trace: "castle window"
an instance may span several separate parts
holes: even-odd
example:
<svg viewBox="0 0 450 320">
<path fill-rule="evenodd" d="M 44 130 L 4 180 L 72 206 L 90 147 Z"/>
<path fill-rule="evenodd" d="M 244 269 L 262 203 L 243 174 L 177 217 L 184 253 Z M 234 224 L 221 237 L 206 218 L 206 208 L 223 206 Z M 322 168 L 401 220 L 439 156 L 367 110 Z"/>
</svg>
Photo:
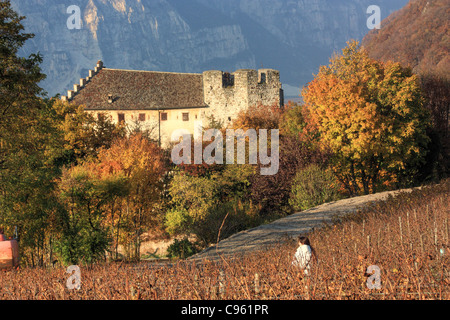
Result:
<svg viewBox="0 0 450 320">
<path fill-rule="evenodd" d="M 159 115 L 161 115 L 161 121 L 167 121 L 168 117 L 167 113 L 165 112 L 163 112 Z"/>
<path fill-rule="evenodd" d="M 265 84 L 266 82 L 266 73 L 260 73 L 260 79 L 259 84 Z"/>
<path fill-rule="evenodd" d="M 138 118 L 140 122 L 141 121 L 145 121 L 145 113 L 140 113 Z"/>
<path fill-rule="evenodd" d="M 122 113 L 118 113 L 118 122 L 121 123 L 119 122 L 124 122 L 125 120 L 125 115 Z"/>
<path fill-rule="evenodd" d="M 234 75 L 228 72 L 224 72 L 222 78 L 222 85 L 224 88 L 227 87 L 234 86 Z"/>
<path fill-rule="evenodd" d="M 189 121 L 189 113 L 182 113 L 182 120 L 185 121 Z"/>
</svg>

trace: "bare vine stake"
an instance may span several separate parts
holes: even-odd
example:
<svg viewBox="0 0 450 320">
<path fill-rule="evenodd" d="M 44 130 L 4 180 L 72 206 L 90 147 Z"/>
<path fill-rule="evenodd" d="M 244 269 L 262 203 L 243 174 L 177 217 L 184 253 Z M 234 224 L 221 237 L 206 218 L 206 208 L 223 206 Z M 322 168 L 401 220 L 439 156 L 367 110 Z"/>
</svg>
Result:
<svg viewBox="0 0 450 320">
<path fill-rule="evenodd" d="M 212 288 L 212 290 L 211 295 L 213 300 L 217 299 L 218 297 L 218 286 L 216 283 Z"/>
<path fill-rule="evenodd" d="M 389 247 L 391 244 L 391 238 L 389 237 L 390 233 L 390 226 L 388 222 L 387 227 L 387 234 L 389 238 Z"/>
<path fill-rule="evenodd" d="M 255 273 L 254 283 L 255 289 L 255 293 L 258 294 L 260 293 L 260 285 L 259 274 L 257 273 Z"/>
<path fill-rule="evenodd" d="M 433 210 L 434 216 L 434 233 L 435 247 L 437 251 L 439 251 L 438 244 L 438 234 L 437 219 L 436 214 L 437 210 Z"/>
<path fill-rule="evenodd" d="M 208 284 L 206 287 L 206 296 L 210 296 L 210 298 L 211 299 L 213 298 L 209 295 L 211 294 L 211 281 L 209 277 L 208 278 L 207 280 Z M 206 284 L 206 281 L 205 282 Z"/>
<path fill-rule="evenodd" d="M 378 231 L 377 242 L 377 247 L 380 247 L 380 237 L 381 229 L 380 227 Z"/>
<path fill-rule="evenodd" d="M 403 244 L 402 229 L 402 225 L 401 216 L 398 217 L 399 221 L 399 225 L 400 237 L 401 244 Z"/>
<path fill-rule="evenodd" d="M 420 242 L 422 251 L 422 255 L 424 252 L 424 247 L 423 238 L 423 234 L 421 234 L 420 237 Z"/>
<path fill-rule="evenodd" d="M 438 249 L 438 241 L 437 228 L 436 219 L 434 222 L 434 244 L 437 251 Z"/>
<path fill-rule="evenodd" d="M 194 287 L 198 288 L 199 287 L 199 283 L 198 274 L 195 274 L 194 277 Z"/>
<path fill-rule="evenodd" d="M 225 293 L 225 287 L 224 278 L 224 274 L 223 270 L 220 270 L 219 277 L 219 293 L 221 300 L 224 297 Z"/>
<path fill-rule="evenodd" d="M 407 211 L 407 221 L 408 235 L 410 248 L 411 250 L 413 249 L 411 235 L 410 224 L 409 215 L 409 211 Z"/>
<path fill-rule="evenodd" d="M 448 243 L 450 242 L 449 239 L 449 233 L 448 222 L 448 218 L 446 218 L 445 221 L 446 235 L 447 243 Z"/>
<path fill-rule="evenodd" d="M 363 235 L 364 237 L 365 231 L 365 220 L 363 220 L 362 236 Z"/>
</svg>

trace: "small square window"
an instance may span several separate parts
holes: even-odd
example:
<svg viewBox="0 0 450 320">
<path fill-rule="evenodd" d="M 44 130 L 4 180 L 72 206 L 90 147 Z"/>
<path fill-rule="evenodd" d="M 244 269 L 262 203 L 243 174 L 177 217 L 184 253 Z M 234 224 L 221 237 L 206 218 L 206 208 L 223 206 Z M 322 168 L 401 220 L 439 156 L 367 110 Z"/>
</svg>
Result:
<svg viewBox="0 0 450 320">
<path fill-rule="evenodd" d="M 189 121 L 189 113 L 182 113 L 182 120 L 185 121 Z"/>
<path fill-rule="evenodd" d="M 140 122 L 141 121 L 145 121 L 145 117 L 146 119 L 145 114 L 146 113 L 140 113 L 138 118 Z"/>
<path fill-rule="evenodd" d="M 118 116 L 118 120 L 119 124 L 120 122 L 124 122 L 125 120 L 125 114 L 121 113 L 119 113 Z"/>
<path fill-rule="evenodd" d="M 168 117 L 167 113 L 165 112 L 164 112 L 160 114 L 161 116 L 161 121 L 167 121 Z"/>
</svg>

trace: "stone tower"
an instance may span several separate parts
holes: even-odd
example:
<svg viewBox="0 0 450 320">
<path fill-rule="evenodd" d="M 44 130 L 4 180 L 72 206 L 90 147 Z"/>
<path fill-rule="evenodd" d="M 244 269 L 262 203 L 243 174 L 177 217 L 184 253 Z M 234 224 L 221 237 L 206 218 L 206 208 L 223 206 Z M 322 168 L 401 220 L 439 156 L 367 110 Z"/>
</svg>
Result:
<svg viewBox="0 0 450 320">
<path fill-rule="evenodd" d="M 212 114 L 217 120 L 221 120 L 225 126 L 236 117 L 239 112 L 246 109 L 251 106 L 256 106 L 260 105 L 271 106 L 276 105 L 281 107 L 284 103 L 282 86 L 280 80 L 279 71 L 271 69 L 261 69 L 257 70 L 247 69 L 239 69 L 233 73 L 229 73 L 213 70 L 203 72 L 204 101 L 209 107 L 207 114 Z"/>
</svg>

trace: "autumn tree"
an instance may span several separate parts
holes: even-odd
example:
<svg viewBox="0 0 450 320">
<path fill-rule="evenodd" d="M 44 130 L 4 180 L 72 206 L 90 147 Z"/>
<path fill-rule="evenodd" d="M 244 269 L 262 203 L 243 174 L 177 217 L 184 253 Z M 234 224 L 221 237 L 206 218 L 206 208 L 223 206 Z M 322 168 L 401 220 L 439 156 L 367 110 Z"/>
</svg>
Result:
<svg viewBox="0 0 450 320">
<path fill-rule="evenodd" d="M 283 114 L 283 108 L 277 105 L 269 105 L 269 106 L 258 104 L 260 105 L 253 105 L 239 112 L 236 118 L 232 123 L 232 128 L 236 129 L 242 129 L 245 131 L 249 129 L 256 129 L 254 130 L 265 129 L 269 130 L 272 129 L 279 129 L 279 125 L 280 119 Z"/>
<path fill-rule="evenodd" d="M 291 103 L 281 107 L 277 106 L 255 106 L 241 112 L 233 124 L 233 128 L 256 129 L 279 130 L 279 167 L 277 172 L 272 175 L 261 175 L 259 169 L 255 170 L 255 174 L 251 177 L 250 198 L 254 205 L 259 208 L 259 215 L 268 219 L 272 219 L 284 215 L 292 213 L 292 207 L 289 202 L 291 195 L 292 183 L 297 171 L 302 169 L 312 163 L 317 163 L 323 166 L 326 161 L 326 154 L 315 146 L 303 139 L 301 135 L 306 124 L 303 113 L 303 106 Z M 259 161 L 255 167 L 260 168 L 262 165 Z"/>
<path fill-rule="evenodd" d="M 393 185 L 407 182 L 416 172 L 417 166 L 423 161 L 428 140 L 426 129 L 429 123 L 428 115 L 423 106 L 423 100 L 417 78 L 408 68 L 404 68 L 397 63 L 382 63 L 369 58 L 366 52 L 360 48 L 358 41 L 348 42 L 342 53 L 332 58 L 328 66 L 322 66 L 312 82 L 302 92 L 308 113 L 308 130 L 319 134 L 323 148 L 329 148 L 333 153 L 333 171 L 351 194 L 376 192 L 383 185 Z"/>
<path fill-rule="evenodd" d="M 60 134 L 59 140 L 60 144 L 58 147 L 61 151 L 56 160 L 56 165 L 63 165 L 76 164 L 80 161 L 96 157 L 101 148 L 108 148 L 112 146 L 113 141 L 126 135 L 126 129 L 123 124 L 113 124 L 106 115 L 100 113 L 96 118 L 90 113 L 86 112 L 84 106 L 62 101 L 59 99 L 52 99 L 50 102 L 52 106 L 53 116 L 56 120 Z"/>
<path fill-rule="evenodd" d="M 143 233 L 153 229 L 158 229 L 162 222 L 162 216 L 161 199 L 164 186 L 164 177 L 167 171 L 162 151 L 156 143 L 150 141 L 139 132 L 128 137 L 118 139 L 113 142 L 110 148 L 103 148 L 99 153 L 97 159 L 99 170 L 102 176 L 111 179 L 115 177 L 122 177 L 109 186 L 117 188 L 115 192 L 114 204 L 110 211 L 109 222 L 113 228 L 116 254 L 118 243 L 122 244 L 130 249 L 131 258 L 138 259 L 140 253 L 141 237 Z M 125 185 L 121 185 L 122 178 L 126 180 Z M 122 188 L 123 194 L 119 196 Z"/>
</svg>

